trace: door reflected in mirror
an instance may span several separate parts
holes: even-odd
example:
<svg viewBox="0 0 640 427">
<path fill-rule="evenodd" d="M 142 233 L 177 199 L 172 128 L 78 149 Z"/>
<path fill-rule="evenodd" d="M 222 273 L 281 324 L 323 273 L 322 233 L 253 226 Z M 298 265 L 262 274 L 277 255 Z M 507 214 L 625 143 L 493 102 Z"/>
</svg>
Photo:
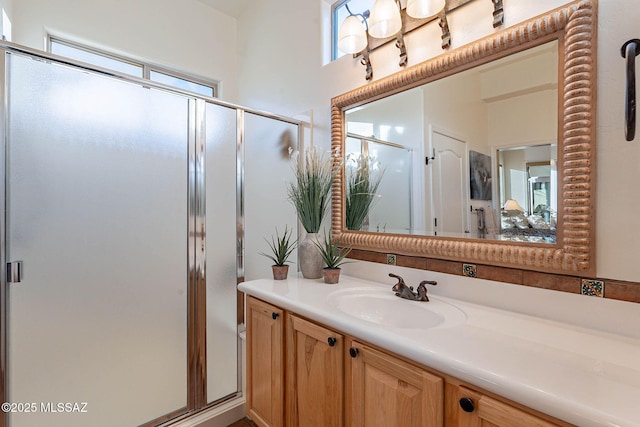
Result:
<svg viewBox="0 0 640 427">
<path fill-rule="evenodd" d="M 348 183 L 357 168 L 353 159 L 368 159 L 373 170 L 380 172 L 380 181 L 361 222 L 353 223 L 348 219 L 353 209 L 346 203 L 346 230 L 433 236 L 478 238 L 555 243 L 555 217 L 557 210 L 557 176 L 551 162 L 557 160 L 558 114 L 558 41 L 549 42 L 369 103 L 345 110 L 345 172 Z M 507 226 L 503 206 L 510 197 L 517 200 L 523 211 L 529 229 Z M 546 158 L 532 157 L 513 170 L 513 176 L 506 176 L 509 157 L 518 153 L 526 158 L 529 152 L 546 151 Z"/>
</svg>

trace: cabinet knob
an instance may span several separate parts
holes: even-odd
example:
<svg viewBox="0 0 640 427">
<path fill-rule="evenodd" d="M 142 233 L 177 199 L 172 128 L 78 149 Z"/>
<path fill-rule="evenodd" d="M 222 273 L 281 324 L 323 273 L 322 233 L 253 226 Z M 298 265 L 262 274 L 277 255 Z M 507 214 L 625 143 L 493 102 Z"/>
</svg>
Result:
<svg viewBox="0 0 640 427">
<path fill-rule="evenodd" d="M 272 319 L 275 320 L 279 317 L 279 313 L 273 312 L 272 313 Z"/>
<path fill-rule="evenodd" d="M 467 397 L 464 397 L 459 400 L 460 407 L 461 407 L 463 411 L 470 413 L 474 411 L 475 409 L 475 405 L 472 399 Z"/>
<path fill-rule="evenodd" d="M 356 358 L 358 356 L 359 352 L 360 351 L 356 348 L 352 347 L 349 349 L 349 353 L 352 358 Z"/>
<path fill-rule="evenodd" d="M 336 344 L 337 340 L 335 338 L 331 337 L 329 337 L 327 341 L 329 346 L 332 347 Z"/>
</svg>

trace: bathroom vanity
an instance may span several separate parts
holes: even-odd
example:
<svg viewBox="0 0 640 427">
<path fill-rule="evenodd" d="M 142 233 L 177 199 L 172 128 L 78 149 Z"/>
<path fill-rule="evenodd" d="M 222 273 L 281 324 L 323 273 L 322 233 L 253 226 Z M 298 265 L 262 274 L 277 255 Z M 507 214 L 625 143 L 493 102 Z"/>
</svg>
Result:
<svg viewBox="0 0 640 427">
<path fill-rule="evenodd" d="M 635 363 L 640 355 L 638 340 L 430 294 L 430 302 L 408 301 L 396 297 L 389 286 L 344 276 L 339 285 L 328 286 L 318 281 L 293 277 L 285 281 L 259 280 L 239 284 L 239 289 L 247 294 L 247 415 L 261 426 L 531 426 L 627 426 L 640 425 L 640 411 L 631 398 L 640 391 L 639 375 Z"/>
</svg>

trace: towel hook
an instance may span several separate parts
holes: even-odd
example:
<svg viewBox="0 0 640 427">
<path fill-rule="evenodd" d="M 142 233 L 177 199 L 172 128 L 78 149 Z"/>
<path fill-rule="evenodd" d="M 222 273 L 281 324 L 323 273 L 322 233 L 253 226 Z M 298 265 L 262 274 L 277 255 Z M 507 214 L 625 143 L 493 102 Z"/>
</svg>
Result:
<svg viewBox="0 0 640 427">
<path fill-rule="evenodd" d="M 626 95 L 625 118 L 626 122 L 625 135 L 627 141 L 631 141 L 635 138 L 636 116 L 636 106 L 635 63 L 635 57 L 640 54 L 640 39 L 631 39 L 624 43 L 621 48 L 621 53 L 622 57 L 627 59 L 626 66 L 626 84 L 627 88 Z"/>
</svg>

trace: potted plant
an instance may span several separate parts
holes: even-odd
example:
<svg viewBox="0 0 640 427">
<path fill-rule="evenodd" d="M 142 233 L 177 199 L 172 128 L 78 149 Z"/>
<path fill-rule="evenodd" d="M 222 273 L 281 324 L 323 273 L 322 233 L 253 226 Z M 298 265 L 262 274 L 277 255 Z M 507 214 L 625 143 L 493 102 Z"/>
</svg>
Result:
<svg viewBox="0 0 640 427">
<path fill-rule="evenodd" d="M 289 265 L 287 265 L 288 259 L 294 250 L 297 244 L 297 241 L 291 242 L 291 232 L 286 225 L 285 227 L 284 234 L 280 236 L 276 227 L 276 236 L 271 235 L 271 241 L 265 240 L 268 244 L 272 254 L 260 253 L 260 254 L 272 260 L 274 264 L 272 266 L 273 276 L 274 280 L 283 280 L 287 278 Z"/>
<path fill-rule="evenodd" d="M 338 283 L 341 269 L 340 266 L 348 262 L 344 260 L 352 248 L 341 248 L 338 243 L 334 242 L 331 236 L 325 234 L 323 244 L 314 242 L 326 266 L 322 271 L 322 275 L 326 284 L 334 284 Z"/>
<path fill-rule="evenodd" d="M 379 166 L 372 157 L 360 155 L 355 156 L 351 156 L 347 159 L 346 170 L 346 215 L 345 213 L 346 227 L 349 230 L 361 230 L 364 221 L 371 209 L 376 198 L 376 193 L 381 180 L 384 174 L 384 170 L 379 168 Z"/>
<path fill-rule="evenodd" d="M 307 234 L 304 239 L 300 242 L 299 259 L 300 270 L 305 278 L 315 279 L 322 277 L 322 259 L 317 251 L 316 244 L 319 240 L 318 233 L 330 202 L 330 191 L 333 183 L 334 173 L 331 156 L 321 153 L 316 147 L 312 146 L 305 150 L 301 160 L 298 152 L 292 158 L 292 165 L 295 177 L 293 181 L 287 184 L 287 191 L 289 199 L 296 209 L 298 217 Z"/>
</svg>

